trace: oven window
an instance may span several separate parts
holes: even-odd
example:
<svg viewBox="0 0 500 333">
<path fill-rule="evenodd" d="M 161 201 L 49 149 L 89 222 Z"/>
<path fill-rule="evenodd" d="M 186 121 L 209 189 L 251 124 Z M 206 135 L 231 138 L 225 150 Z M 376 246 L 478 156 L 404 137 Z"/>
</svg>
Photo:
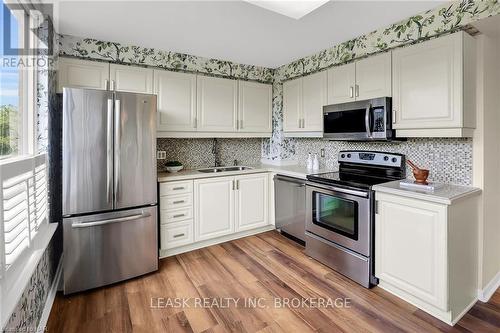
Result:
<svg viewBox="0 0 500 333">
<path fill-rule="evenodd" d="M 320 226 L 355 240 L 358 240 L 358 209 L 356 201 L 348 200 L 330 195 L 325 194 L 318 192 L 313 192 L 313 223 Z"/>
</svg>

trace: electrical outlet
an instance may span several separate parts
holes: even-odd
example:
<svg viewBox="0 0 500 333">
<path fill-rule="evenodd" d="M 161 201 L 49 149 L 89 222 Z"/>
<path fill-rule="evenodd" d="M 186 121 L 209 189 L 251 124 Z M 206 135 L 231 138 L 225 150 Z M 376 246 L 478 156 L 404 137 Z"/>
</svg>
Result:
<svg viewBox="0 0 500 333">
<path fill-rule="evenodd" d="M 325 156 L 325 149 L 321 149 L 320 151 L 320 155 L 323 159 Z"/>
<path fill-rule="evenodd" d="M 157 158 L 158 160 L 162 160 L 166 159 L 166 151 L 157 151 Z"/>
</svg>

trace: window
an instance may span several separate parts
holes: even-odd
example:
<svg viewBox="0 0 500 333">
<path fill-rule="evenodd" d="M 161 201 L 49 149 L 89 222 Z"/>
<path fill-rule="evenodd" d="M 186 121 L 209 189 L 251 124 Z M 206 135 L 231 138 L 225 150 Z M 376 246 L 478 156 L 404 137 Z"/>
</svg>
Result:
<svg viewBox="0 0 500 333">
<path fill-rule="evenodd" d="M 10 9 L 3 1 L 0 6 L 0 79 L 0 327 L 4 326 L 6 321 L 15 307 L 21 295 L 56 228 L 56 224 L 49 226 L 48 221 L 46 154 L 36 155 L 35 136 L 36 110 L 37 54 L 27 54 L 26 49 L 35 49 L 37 39 L 31 27 L 38 27 L 39 17 L 24 8 L 18 3 Z M 18 54 L 12 54 L 11 49 L 15 49 Z"/>
<path fill-rule="evenodd" d="M 33 18 L 27 16 L 26 12 L 22 10 L 10 10 L 5 3 L 1 3 L 0 24 L 2 28 L 0 35 L 0 56 L 2 60 L 0 64 L 0 160 L 27 154 L 31 154 L 35 151 L 34 132 L 34 116 L 36 108 L 35 88 L 36 84 L 36 62 L 30 61 L 32 57 L 21 54 L 27 37 L 30 46 L 35 40 L 35 33 L 25 26 L 26 22 L 32 22 Z M 7 52 L 8 48 L 21 50 L 18 55 Z M 27 28 L 29 32 L 25 33 Z"/>
</svg>

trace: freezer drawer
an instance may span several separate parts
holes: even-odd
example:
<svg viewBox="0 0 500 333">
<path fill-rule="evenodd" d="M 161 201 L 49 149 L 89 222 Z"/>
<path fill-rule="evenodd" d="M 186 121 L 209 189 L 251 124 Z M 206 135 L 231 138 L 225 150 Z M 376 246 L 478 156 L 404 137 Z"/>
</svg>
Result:
<svg viewBox="0 0 500 333">
<path fill-rule="evenodd" d="M 157 206 L 150 206 L 142 208 L 63 219 L 64 249 L 64 293 L 67 294 L 110 284 L 154 271 L 158 269 L 158 251 Z"/>
</svg>

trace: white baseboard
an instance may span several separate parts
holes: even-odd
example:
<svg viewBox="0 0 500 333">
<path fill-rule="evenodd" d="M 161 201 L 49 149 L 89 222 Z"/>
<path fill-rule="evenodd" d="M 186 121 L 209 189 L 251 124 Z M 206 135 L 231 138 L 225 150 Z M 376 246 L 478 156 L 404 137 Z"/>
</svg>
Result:
<svg viewBox="0 0 500 333">
<path fill-rule="evenodd" d="M 478 299 L 482 302 L 488 302 L 489 300 L 495 292 L 500 286 L 500 270 L 495 276 L 483 289 L 479 289 L 478 292 Z"/>
<path fill-rule="evenodd" d="M 478 299 L 473 299 L 469 305 L 459 314 L 452 320 L 451 325 L 453 326 L 458 322 L 459 322 L 462 317 L 466 315 L 471 308 L 476 304 L 477 300 Z"/>
<path fill-rule="evenodd" d="M 62 276 L 63 266 L 63 259 L 61 255 L 57 268 L 54 279 L 49 290 L 41 317 L 38 325 L 37 332 L 45 332 L 48 320 L 52 307 L 58 288 Z"/>
<path fill-rule="evenodd" d="M 187 245 L 181 246 L 176 248 L 168 249 L 160 249 L 159 254 L 159 258 L 162 259 L 171 256 L 195 250 L 218 244 L 229 241 L 253 235 L 276 229 L 274 225 L 268 225 L 266 226 L 240 232 L 202 241 L 200 241 Z"/>
</svg>

